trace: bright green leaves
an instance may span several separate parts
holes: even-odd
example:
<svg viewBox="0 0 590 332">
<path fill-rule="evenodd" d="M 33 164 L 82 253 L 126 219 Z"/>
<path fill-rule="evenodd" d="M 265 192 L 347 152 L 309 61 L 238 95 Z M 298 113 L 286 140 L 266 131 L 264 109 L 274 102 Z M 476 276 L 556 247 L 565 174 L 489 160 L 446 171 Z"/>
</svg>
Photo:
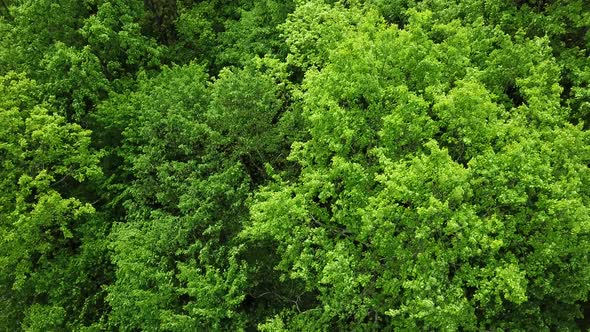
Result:
<svg viewBox="0 0 590 332">
<path fill-rule="evenodd" d="M 19 183 L 26 187 L 34 187 L 41 191 L 50 190 L 50 185 L 55 185 L 69 178 L 80 182 L 89 177 L 95 177 L 101 173 L 97 168 L 98 156 L 90 151 L 90 132 L 82 129 L 79 125 L 66 123 L 64 118 L 58 115 L 52 114 L 42 105 L 35 105 L 36 94 L 39 90 L 32 81 L 28 80 L 22 75 L 18 75 L 11 73 L 0 80 L 3 97 L 0 101 L 1 115 L 3 121 L 6 125 L 1 132 L 2 136 L 2 146 L 5 157 L 3 161 L 4 165 L 2 178 L 7 180 L 5 184 L 5 188 L 14 188 L 11 192 L 16 193 L 15 186 Z"/>
<path fill-rule="evenodd" d="M 26 318 L 23 323 L 23 330 L 28 331 L 35 331 L 58 330 L 63 327 L 63 324 L 65 320 L 66 313 L 63 308 L 55 306 L 54 307 L 38 305 L 36 304 L 29 309 L 26 314 Z"/>
<path fill-rule="evenodd" d="M 455 160 L 465 162 L 491 148 L 498 148 L 507 130 L 502 126 L 503 118 L 507 116 L 502 107 L 492 102 L 490 95 L 481 83 L 470 81 L 457 81 L 457 87 L 452 89 L 447 95 L 439 97 L 433 108 L 434 115 L 439 118 L 438 125 L 443 133 L 440 138 L 441 143 L 449 147 Z"/>
<path fill-rule="evenodd" d="M 240 305 L 245 297 L 244 290 L 247 284 L 247 278 L 244 272 L 245 266 L 237 261 L 235 257 L 230 256 L 229 267 L 223 270 L 212 265 L 206 265 L 202 263 L 191 262 L 179 265 L 179 279 L 184 283 L 181 293 L 196 300 L 189 303 L 184 307 L 188 314 L 184 317 L 172 316 L 166 324 L 175 325 L 177 319 L 185 320 L 183 330 L 206 329 L 224 330 L 230 328 L 243 328 L 246 319 L 236 310 Z"/>
<path fill-rule="evenodd" d="M 145 330 L 156 330 L 159 325 L 161 313 L 173 300 L 176 295 L 173 285 L 172 274 L 167 271 L 169 265 L 167 253 L 174 242 L 164 243 L 168 240 L 175 240 L 171 233 L 178 228 L 173 226 L 176 220 L 170 217 L 165 218 L 159 218 L 157 223 L 144 225 L 143 223 L 123 225 L 117 225 L 113 230 L 110 247 L 113 252 L 113 262 L 116 267 L 116 281 L 108 290 L 108 295 L 106 299 L 112 309 L 110 319 L 115 326 L 122 330 L 131 330 L 136 327 Z"/>
<path fill-rule="evenodd" d="M 364 210 L 363 219 L 375 258 L 383 263 L 379 275 L 385 273 L 387 279 L 379 279 L 377 285 L 387 294 L 395 294 L 395 297 L 385 298 L 390 309 L 380 308 L 378 312 L 393 316 L 393 324 L 399 328 L 416 328 L 422 324 L 426 327 L 449 328 L 473 324 L 473 310 L 464 297 L 461 285 L 448 279 L 448 274 L 456 257 L 470 252 L 478 246 L 477 236 L 479 231 L 473 211 L 463 204 L 473 196 L 467 181 L 469 172 L 452 161 L 446 150 L 439 149 L 433 141 L 426 145 L 428 154 L 417 157 L 408 162 L 396 162 L 383 157 L 381 161 L 385 166 L 383 174 L 376 177 L 383 189 L 370 199 L 370 203 Z M 473 237 L 473 242 L 452 248 L 456 238 L 460 239 L 464 234 Z"/>
<path fill-rule="evenodd" d="M 0 1 L 0 299 L 0 327 L 8 330 L 141 331 L 250 330 L 276 331 L 381 330 L 572 330 L 588 328 L 590 281 L 590 162 L 588 60 L 590 10 L 584 0 L 545 1 L 463 0 L 326 1 L 58 0 Z"/>
<path fill-rule="evenodd" d="M 148 14 L 142 1 L 121 2 L 115 1 L 23 1 L 13 8 L 15 19 L 2 24 L 2 29 L 8 32 L 0 38 L 1 52 L 5 57 L 2 62 L 2 68 L 26 73 L 44 87 L 44 99 L 63 111 L 67 118 L 80 122 L 85 122 L 87 113 L 91 112 L 98 103 L 105 98 L 109 90 L 120 90 L 120 86 L 109 84 L 113 81 L 132 78 L 140 69 L 154 69 L 160 65 L 163 49 L 153 38 L 145 35 L 142 30 L 144 19 Z"/>
<path fill-rule="evenodd" d="M 391 112 L 383 117 L 383 125 L 379 132 L 380 143 L 381 149 L 385 149 L 384 153 L 389 156 L 396 156 L 400 157 L 418 150 L 422 149 L 423 144 L 427 142 L 438 130 L 436 122 L 430 117 L 429 112 L 430 104 L 421 97 L 413 93 L 409 92 L 407 86 L 401 86 L 390 90 L 391 98 L 387 100 L 382 104 L 385 109 L 392 109 Z"/>
<path fill-rule="evenodd" d="M 70 46 L 79 46 L 79 35 L 77 30 L 81 25 L 82 18 L 88 14 L 88 8 L 77 1 L 62 0 L 58 1 L 19 1 L 13 8 L 14 21 L 10 22 L 13 29 L 10 34 L 1 37 L 8 38 L 12 45 L 17 50 L 18 58 L 12 60 L 28 69 L 36 69 L 37 62 L 44 55 L 43 51 L 58 41 Z"/>
<path fill-rule="evenodd" d="M 554 151 L 561 151 L 561 144 L 557 138 L 563 135 L 568 136 L 574 132 L 582 133 L 572 127 L 547 132 L 540 136 L 530 136 L 508 145 L 498 154 L 489 153 L 473 161 L 470 166 L 475 175 L 472 181 L 476 189 L 474 194 L 480 202 L 481 210 L 478 214 L 503 219 L 502 239 L 504 256 L 510 253 L 515 257 L 519 257 L 521 269 L 524 269 L 528 282 L 527 293 L 528 305 L 550 301 L 560 298 L 564 306 L 574 301 L 560 297 L 566 293 L 570 296 L 583 293 L 565 291 L 560 295 L 547 293 L 556 275 L 560 274 L 559 280 L 578 290 L 579 283 L 575 279 L 586 278 L 588 271 L 580 266 L 574 272 L 567 267 L 569 259 L 578 262 L 587 260 L 586 255 L 580 253 L 587 251 L 588 242 L 584 235 L 572 231 L 588 223 L 581 217 L 577 199 L 586 200 L 586 194 L 578 196 L 583 187 L 582 182 L 587 181 L 587 171 L 565 174 L 562 170 L 561 162 L 563 157 L 558 157 Z M 554 324 L 558 321 L 570 320 L 577 315 L 575 311 L 566 316 L 563 312 L 544 312 L 546 324 Z M 584 156 L 586 152 L 579 150 L 565 159 L 569 162 Z M 572 214 L 563 212 L 565 201 L 570 201 Z M 586 139 L 578 136 L 579 141 L 571 146 L 583 147 Z M 567 197 L 574 193 L 577 198 L 572 202 Z M 577 183 L 575 189 L 564 182 Z"/>
<path fill-rule="evenodd" d="M 437 21 L 431 12 L 408 11 L 408 22 L 403 30 L 359 20 L 355 27 L 339 27 L 345 20 L 331 24 L 335 31 L 315 38 L 313 32 L 332 28 L 299 18 L 307 9 L 328 12 L 339 7 L 312 2 L 302 4 L 283 27 L 292 33 L 290 61 L 308 69 L 303 85 L 302 101 L 309 139 L 294 144 L 289 158 L 303 166 L 297 179 L 281 179 L 259 191 L 251 208 L 251 224 L 241 235 L 252 240 L 277 242 L 277 282 L 300 281 L 302 294 L 318 294 L 313 298 L 278 315 L 260 328 L 275 326 L 287 329 L 342 329 L 387 327 L 393 329 L 528 329 L 536 327 L 571 326 L 579 315 L 575 303 L 584 299 L 589 290 L 581 280 L 587 276 L 587 218 L 585 212 L 587 169 L 586 135 L 580 128 L 564 124 L 566 111 L 560 104 L 559 70 L 546 39 L 513 38 L 478 21 L 465 25 L 458 21 Z M 313 53 L 302 53 L 299 48 L 307 40 L 318 41 Z M 548 291 L 569 286 L 568 298 Z M 545 308 L 543 303 L 570 308 L 570 312 Z M 331 47 L 321 49 L 323 36 L 330 39 Z M 563 210 L 567 200 L 572 205 L 568 213 Z M 340 8 L 341 15 L 355 11 Z"/>
<path fill-rule="evenodd" d="M 46 82 L 44 89 L 46 94 L 57 97 L 50 101 L 55 103 L 58 108 L 65 110 L 65 114 L 69 119 L 73 119 L 79 121 L 83 118 L 93 105 L 95 105 L 102 99 L 108 90 L 108 82 L 102 70 L 101 64 L 98 58 L 93 54 L 88 46 L 81 50 L 69 47 L 58 41 L 52 49 L 48 51 L 41 64 L 45 69 L 42 75 L 42 80 Z M 68 73 L 67 77 L 63 77 L 64 72 Z"/>
<path fill-rule="evenodd" d="M 295 12 L 291 14 L 281 28 L 285 37 L 286 43 L 289 47 L 289 53 L 287 57 L 287 62 L 303 69 L 307 69 L 312 66 L 322 67 L 326 62 L 330 53 L 346 35 L 350 31 L 355 31 L 356 25 L 362 21 L 365 13 L 357 7 L 346 9 L 339 5 L 330 5 L 321 0 L 319 1 L 308 1 L 300 3 L 296 8 Z M 370 13 L 369 17 L 370 21 L 377 19 L 375 13 Z"/>
<path fill-rule="evenodd" d="M 90 149 L 90 132 L 82 129 L 79 125 L 67 123 L 63 117 L 52 113 L 43 105 L 35 105 L 39 88 L 24 76 L 11 73 L 0 78 L 0 115 L 3 125 L 0 135 L 0 148 L 3 166 L 0 172 L 2 192 L 0 215 L 2 222 L 0 226 L 2 253 L 2 280 L 3 296 L 9 304 L 1 312 L 3 322 L 17 322 L 27 310 L 30 314 L 25 317 L 28 325 L 42 324 L 41 317 L 37 313 L 48 310 L 55 314 L 55 327 L 64 322 L 64 314 L 73 308 L 67 303 L 70 296 L 65 288 L 73 283 L 65 273 L 69 264 L 77 260 L 76 254 L 83 236 L 80 232 L 95 212 L 92 206 L 71 196 L 78 184 L 88 179 L 95 179 L 102 173 L 97 166 L 99 156 Z M 56 305 L 51 308 L 45 307 L 40 298 L 46 298 Z M 85 300 L 79 293 L 73 295 L 78 303 L 83 304 Z M 49 281 L 63 283 L 58 288 Z"/>
</svg>

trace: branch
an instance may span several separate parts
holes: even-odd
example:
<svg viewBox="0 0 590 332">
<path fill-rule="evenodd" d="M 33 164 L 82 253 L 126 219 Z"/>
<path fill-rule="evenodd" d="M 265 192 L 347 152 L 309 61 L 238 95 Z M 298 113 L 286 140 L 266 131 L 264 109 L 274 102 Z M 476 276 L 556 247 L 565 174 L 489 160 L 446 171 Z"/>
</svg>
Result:
<svg viewBox="0 0 590 332">
<path fill-rule="evenodd" d="M 67 174 L 65 175 L 59 180 L 51 184 L 51 186 L 55 186 L 64 181 L 69 177 L 70 177 L 70 174 Z"/>
</svg>

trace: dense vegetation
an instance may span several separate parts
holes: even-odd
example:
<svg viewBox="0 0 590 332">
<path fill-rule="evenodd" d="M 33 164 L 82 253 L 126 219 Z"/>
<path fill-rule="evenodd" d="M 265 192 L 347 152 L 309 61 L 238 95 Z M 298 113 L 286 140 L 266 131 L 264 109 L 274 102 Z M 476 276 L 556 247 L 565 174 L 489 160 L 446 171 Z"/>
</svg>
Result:
<svg viewBox="0 0 590 332">
<path fill-rule="evenodd" d="M 212 0 L 0 0 L 0 330 L 5 331 L 375 331 L 584 330 L 590 327 L 590 5 L 586 0 Z"/>
</svg>

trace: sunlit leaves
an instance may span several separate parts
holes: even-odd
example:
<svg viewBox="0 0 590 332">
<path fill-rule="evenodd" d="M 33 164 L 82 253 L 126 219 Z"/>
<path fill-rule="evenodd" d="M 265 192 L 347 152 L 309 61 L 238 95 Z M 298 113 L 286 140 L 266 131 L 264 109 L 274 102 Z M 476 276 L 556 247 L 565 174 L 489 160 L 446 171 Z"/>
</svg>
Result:
<svg viewBox="0 0 590 332">
<path fill-rule="evenodd" d="M 110 0 L 6 1 L 0 1 L 0 189 L 0 327 L 8 330 L 141 331 L 250 330 L 273 331 L 474 330 L 572 330 L 588 328 L 590 264 L 590 163 L 588 61 L 590 9 L 585 1 L 435 0 L 274 1 Z"/>
<path fill-rule="evenodd" d="M 65 287 L 48 284 L 49 280 L 66 284 L 69 278 L 65 273 L 70 265 L 83 260 L 83 256 L 76 257 L 81 238 L 85 236 L 81 231 L 93 217 L 94 209 L 89 203 L 85 203 L 74 197 L 69 197 L 75 191 L 70 187 L 89 179 L 95 179 L 102 173 L 97 165 L 99 156 L 90 149 L 90 132 L 75 124 L 67 123 L 64 117 L 49 111 L 46 104 L 35 105 L 39 88 L 24 76 L 11 73 L 0 78 L 0 117 L 6 125 L 0 133 L 0 146 L 3 157 L 3 168 L 0 172 L 2 192 L 0 215 L 0 228 L 2 249 L 2 295 L 8 304 L 1 312 L 2 321 L 10 327 L 25 315 L 25 326 L 45 326 L 52 329 L 62 326 L 67 311 L 71 311 L 73 303 L 67 303 L 68 299 L 74 298 L 77 303 L 83 304 L 86 300 L 82 294 L 75 292 L 70 295 Z M 54 307 L 45 307 L 34 299 L 44 297 L 53 300 Z M 44 311 L 53 318 L 43 324 L 41 319 Z"/>
<path fill-rule="evenodd" d="M 563 124 L 565 111 L 560 104 L 559 70 L 544 39 L 513 38 L 476 21 L 466 26 L 457 21 L 437 22 L 432 12 L 409 10 L 405 29 L 375 25 L 337 36 L 327 54 L 299 60 L 320 66 L 307 72 L 304 83 L 303 103 L 310 139 L 294 144 L 290 158 L 302 165 L 302 173 L 297 179 L 268 186 L 259 193 L 252 208 L 252 223 L 243 234 L 254 239 L 272 239 L 279 243 L 277 269 L 284 272 L 283 277 L 305 281 L 305 291 L 319 292 L 315 300 L 306 304 L 319 312 L 292 311 L 293 317 L 276 318 L 268 323 L 293 328 L 340 328 L 386 326 L 396 329 L 446 329 L 531 328 L 535 326 L 570 326 L 579 314 L 548 310 L 542 303 L 569 305 L 582 298 L 567 299 L 546 292 L 553 287 L 569 287 L 580 295 L 589 293 L 578 286 L 588 273 L 586 268 L 588 239 L 585 234 L 572 237 L 572 226 L 578 232 L 588 227 L 580 203 L 572 201 L 572 214 L 556 214 L 566 185 L 582 202 L 588 199 L 582 192 L 588 175 L 585 133 L 578 128 Z M 582 148 L 565 157 L 554 154 L 565 149 L 560 137 L 569 137 L 571 145 Z M 574 163 L 575 173 L 563 172 L 562 160 Z M 564 261 L 576 261 L 575 273 Z M 292 55 L 302 55 L 297 48 L 291 48 Z M 556 286 L 556 274 L 563 283 Z"/>
</svg>

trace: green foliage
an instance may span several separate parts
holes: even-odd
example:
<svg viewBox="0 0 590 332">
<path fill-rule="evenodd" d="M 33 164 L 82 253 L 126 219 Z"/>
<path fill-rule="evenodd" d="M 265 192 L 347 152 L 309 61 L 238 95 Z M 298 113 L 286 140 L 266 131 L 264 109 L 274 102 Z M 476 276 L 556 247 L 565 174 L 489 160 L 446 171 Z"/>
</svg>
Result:
<svg viewBox="0 0 590 332">
<path fill-rule="evenodd" d="M 147 0 L 5 0 L 0 2 L 0 315 L 0 331 L 259 331 L 584 330 L 590 328 L 590 301 L 590 135 L 590 8 L 587 1 L 509 0 L 353 0 L 239 1 Z"/>
<path fill-rule="evenodd" d="M 253 182 L 258 182 L 265 177 L 264 163 L 276 159 L 281 151 L 284 127 L 279 124 L 283 112 L 281 102 L 277 97 L 281 86 L 275 83 L 271 76 L 262 74 L 251 68 L 232 71 L 228 69 L 222 71 L 212 87 L 211 92 L 211 100 L 207 114 L 207 121 L 219 135 L 215 143 L 222 150 L 228 151 L 230 158 L 242 161 Z"/>
<path fill-rule="evenodd" d="M 177 59 L 183 63 L 189 61 L 195 57 L 196 53 L 202 61 L 213 62 L 217 54 L 216 43 L 217 35 L 220 29 L 220 19 L 217 14 L 219 9 L 215 5 L 218 1 L 204 1 L 189 7 L 184 7 L 179 10 L 179 15 L 176 21 L 176 29 L 178 37 L 178 43 L 172 47 Z"/>
<path fill-rule="evenodd" d="M 287 53 L 286 45 L 280 35 L 279 25 L 284 22 L 288 14 L 294 10 L 295 6 L 294 1 L 283 1 L 266 0 L 262 1 L 254 1 L 252 8 L 241 9 L 239 20 L 227 22 L 224 31 L 221 36 L 223 52 L 220 52 L 218 63 L 227 64 L 246 64 L 255 56 L 275 55 L 284 58 Z"/>
<path fill-rule="evenodd" d="M 304 284 L 300 291 L 317 294 L 313 301 L 297 304 L 282 320 L 274 320 L 260 328 L 286 323 L 290 330 L 368 329 L 388 327 L 393 329 L 531 329 L 573 326 L 580 313 L 576 303 L 586 299 L 588 291 L 582 280 L 588 277 L 588 136 L 581 128 L 563 124 L 565 111 L 560 106 L 559 70 L 542 40 L 517 40 L 514 43 L 496 31 L 471 26 L 469 35 L 456 21 L 445 25 L 432 25 L 430 12 L 411 12 L 405 30 L 377 27 L 364 33 L 354 32 L 329 53 L 329 61 L 321 72 L 309 71 L 304 82 L 304 106 L 311 136 L 309 140 L 294 145 L 290 158 L 302 164 L 301 176 L 289 184 L 272 185 L 259 192 L 252 207 L 252 223 L 243 234 L 254 241 L 270 239 L 278 244 L 280 278 L 299 280 Z M 456 48 L 470 39 L 487 35 L 492 44 L 507 40 L 503 45 L 483 56 L 466 48 Z M 493 74 L 493 62 L 506 57 L 506 65 L 518 70 Z M 520 101 L 505 91 L 506 84 L 517 84 Z M 516 56 L 529 61 L 508 65 Z M 548 309 L 547 302 L 565 310 Z M 554 294 L 549 289 L 570 289 Z M 567 160 L 566 173 L 561 162 Z M 569 206 L 567 214 L 560 207 Z"/>
<path fill-rule="evenodd" d="M 73 187 L 86 180 L 100 176 L 101 172 L 97 165 L 99 156 L 90 149 L 90 132 L 75 124 L 67 123 L 63 117 L 49 111 L 46 105 L 37 103 L 39 87 L 23 75 L 10 73 L 0 78 L 0 120 L 3 124 L 0 136 L 2 159 L 1 181 L 2 194 L 0 207 L 2 259 L 2 297 L 6 303 L 0 314 L 2 325 L 13 330 L 24 316 L 24 326 L 33 330 L 43 329 L 42 324 L 47 328 L 65 325 L 78 317 L 65 318 L 66 313 L 72 314 L 77 305 L 84 305 L 87 300 L 84 294 L 86 287 L 95 288 L 85 280 L 77 280 L 87 272 L 86 253 L 82 248 L 89 244 L 81 242 L 96 235 L 85 233 L 94 218 L 94 207 L 70 195 Z M 45 311 L 52 318 L 43 322 Z"/>
<path fill-rule="evenodd" d="M 243 169 L 235 158 L 226 158 L 215 151 L 221 145 L 221 136 L 205 122 L 209 95 L 202 67 L 191 65 L 186 67 L 165 70 L 160 76 L 143 84 L 138 92 L 128 97 L 128 105 L 118 103 L 117 108 L 104 110 L 118 116 L 126 114 L 127 118 L 120 153 L 124 161 L 123 167 L 132 178 L 131 182 L 122 184 L 124 205 L 127 210 L 126 222 L 115 227 L 111 236 L 114 263 L 116 264 L 116 283 L 109 288 L 108 301 L 112 308 L 112 321 L 120 330 L 134 329 L 153 330 L 172 328 L 181 330 L 235 328 L 241 325 L 239 315 L 234 311 L 243 296 L 240 291 L 244 284 L 243 266 L 235 257 L 236 253 L 231 244 L 231 239 L 246 211 L 242 202 L 249 189 L 247 178 Z"/>
<path fill-rule="evenodd" d="M 312 66 L 322 66 L 326 61 L 329 53 L 345 35 L 347 31 L 355 31 L 358 23 L 368 14 L 367 20 L 369 24 L 378 24 L 379 19 L 374 17 L 374 13 L 364 13 L 360 8 L 345 9 L 340 5 L 330 5 L 321 0 L 316 1 L 303 1 L 281 26 L 286 43 L 289 47 L 289 53 L 287 57 L 287 63 L 306 69 Z"/>
<path fill-rule="evenodd" d="M 95 53 L 100 60 L 109 78 L 115 78 L 131 74 L 143 67 L 156 66 L 160 64 L 159 59 L 162 47 L 157 45 L 156 41 L 142 33 L 142 21 L 147 14 L 142 1 L 100 1 L 97 5 L 96 13 L 90 16 L 84 20 L 84 24 L 78 32 L 87 40 L 87 44 Z"/>
<path fill-rule="evenodd" d="M 80 51 L 66 46 L 58 41 L 53 49 L 49 50 L 42 62 L 45 70 L 41 79 L 46 82 L 44 94 L 55 97 L 52 101 L 60 109 L 65 110 L 65 114 L 68 118 L 72 118 L 80 121 L 92 105 L 96 105 L 104 96 L 106 91 L 108 91 L 108 82 L 101 68 L 100 60 L 90 51 L 91 47 L 87 46 Z M 63 77 L 64 72 L 68 73 L 67 77 Z"/>
</svg>

